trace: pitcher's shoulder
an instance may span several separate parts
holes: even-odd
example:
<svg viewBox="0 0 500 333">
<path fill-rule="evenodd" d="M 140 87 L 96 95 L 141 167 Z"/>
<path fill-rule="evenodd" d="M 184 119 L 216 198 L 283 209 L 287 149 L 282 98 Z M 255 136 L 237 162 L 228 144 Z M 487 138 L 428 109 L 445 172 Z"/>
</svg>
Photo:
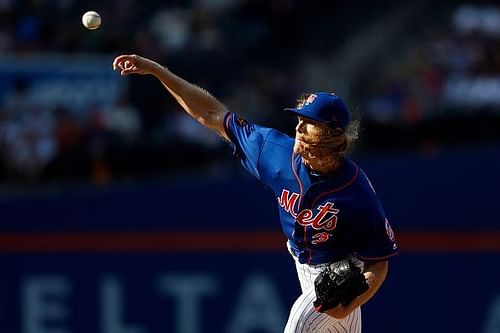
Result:
<svg viewBox="0 0 500 333">
<path fill-rule="evenodd" d="M 267 141 L 270 144 L 277 146 L 281 146 L 285 148 L 290 149 L 293 147 L 294 142 L 294 138 L 293 138 L 282 132 L 276 129 L 270 127 L 266 142 Z"/>
</svg>

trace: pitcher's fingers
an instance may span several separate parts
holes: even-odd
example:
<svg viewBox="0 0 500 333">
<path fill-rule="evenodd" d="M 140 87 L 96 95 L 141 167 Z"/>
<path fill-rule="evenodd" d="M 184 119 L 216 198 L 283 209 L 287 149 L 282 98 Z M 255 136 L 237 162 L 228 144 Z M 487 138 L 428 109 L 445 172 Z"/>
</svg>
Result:
<svg viewBox="0 0 500 333">
<path fill-rule="evenodd" d="M 117 56 L 113 61 L 112 65 L 113 69 L 117 69 L 118 67 L 119 60 Z"/>
<path fill-rule="evenodd" d="M 129 55 L 120 55 L 115 58 L 113 62 L 113 68 L 118 68 L 116 67 L 122 68 L 123 66 L 123 62 L 127 60 L 131 60 L 131 56 Z"/>
<path fill-rule="evenodd" d="M 137 69 L 137 67 L 133 66 L 135 67 L 126 68 L 122 69 L 120 73 L 122 74 L 120 75 L 127 75 L 135 73 Z"/>
<path fill-rule="evenodd" d="M 114 61 L 115 63 L 124 61 L 125 60 L 130 60 L 132 59 L 132 55 L 120 55 L 116 57 Z"/>
<path fill-rule="evenodd" d="M 133 62 L 129 60 L 126 60 L 123 65 L 123 67 L 128 69 L 136 66 L 134 65 L 136 64 L 131 63 Z"/>
<path fill-rule="evenodd" d="M 113 70 L 122 69 L 123 69 L 123 65 L 121 61 L 116 61 L 114 62 L 113 63 Z"/>
</svg>

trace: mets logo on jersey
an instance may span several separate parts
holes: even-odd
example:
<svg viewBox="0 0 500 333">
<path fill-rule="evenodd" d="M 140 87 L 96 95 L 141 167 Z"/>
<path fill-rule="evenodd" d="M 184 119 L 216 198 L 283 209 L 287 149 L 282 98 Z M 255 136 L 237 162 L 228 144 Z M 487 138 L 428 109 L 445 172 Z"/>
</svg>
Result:
<svg viewBox="0 0 500 333">
<path fill-rule="evenodd" d="M 295 212 L 295 206 L 299 197 L 299 194 L 294 192 L 290 193 L 290 191 L 283 189 L 280 197 L 278 198 L 279 204 L 284 210 L 292 215 L 295 219 L 296 223 L 304 227 L 311 226 L 313 229 L 325 232 L 316 233 L 313 237 L 313 244 L 324 242 L 328 240 L 329 236 L 328 232 L 334 230 L 337 224 L 337 215 L 340 209 L 333 208 L 334 203 L 330 202 L 326 202 L 315 209 L 304 209 L 299 212 Z"/>
</svg>

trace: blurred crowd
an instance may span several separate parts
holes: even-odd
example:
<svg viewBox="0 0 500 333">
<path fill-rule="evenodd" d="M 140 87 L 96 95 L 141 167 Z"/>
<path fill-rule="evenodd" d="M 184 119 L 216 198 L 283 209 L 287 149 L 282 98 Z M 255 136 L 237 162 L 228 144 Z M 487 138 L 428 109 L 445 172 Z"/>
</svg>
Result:
<svg viewBox="0 0 500 333">
<path fill-rule="evenodd" d="M 404 50 L 387 66 L 383 67 L 377 77 L 357 92 L 363 102 L 363 109 L 367 121 L 383 130 L 391 126 L 405 129 L 415 135 L 415 131 L 423 131 L 422 135 L 430 137 L 438 137 L 461 141 L 498 137 L 498 125 L 500 121 L 500 7 L 489 5 L 460 5 L 451 10 L 446 20 L 417 33 L 411 43 L 400 43 Z"/>
<path fill-rule="evenodd" d="M 440 116 L 441 112 L 456 108 L 458 112 L 488 107 L 500 110 L 500 7 L 477 7 L 463 5 L 455 9 L 446 25 L 439 26 L 427 33 L 426 38 L 409 46 L 405 56 L 384 74 L 381 85 L 378 81 L 366 103 L 366 112 L 374 122 L 400 122 L 411 124 Z"/>
<path fill-rule="evenodd" d="M 294 122 L 281 114 L 282 108 L 293 105 L 301 92 L 299 60 L 313 52 L 334 54 L 342 31 L 363 23 L 364 15 L 348 15 L 358 12 L 354 3 L 297 0 L 244 0 L 138 1 L 126 0 L 106 1 L 46 0 L 0 0 L 0 53 L 5 57 L 18 58 L 60 55 L 77 58 L 94 54 L 112 60 L 118 53 L 137 53 L 166 64 L 175 72 L 213 93 L 232 109 L 254 121 L 277 127 L 291 134 Z M 20 75 L 7 87 L 0 86 L 0 182 L 31 182 L 50 179 L 75 180 L 89 179 L 101 184 L 120 177 L 146 176 L 217 163 L 224 156 L 228 156 L 226 145 L 218 138 L 187 117 L 155 80 L 145 77 L 130 77 L 112 93 L 112 103 L 87 103 L 83 112 L 72 103 L 40 103 L 47 99 L 47 89 L 37 94 L 27 79 Z M 405 55 L 383 65 L 377 78 L 353 83 L 353 93 L 362 113 L 366 131 L 381 139 L 392 137 L 388 129 L 411 132 L 423 125 L 447 117 L 463 117 L 465 109 L 498 113 L 500 102 L 500 16 L 498 7 L 453 7 L 441 25 L 437 25 L 426 35 L 410 41 Z M 86 31 L 80 23 L 81 14 L 87 10 L 97 10 L 103 18 L 103 26 L 95 31 Z M 375 14 L 384 7 L 366 2 L 366 13 Z M 365 142 L 359 149 L 370 150 L 373 146 Z"/>
<path fill-rule="evenodd" d="M 283 31 L 294 32 L 286 23 L 299 13 L 306 1 L 226 1 L 135 1 L 125 0 L 88 3 L 77 1 L 17 1 L 1 0 L 0 5 L 0 53 L 14 58 L 58 54 L 76 57 L 91 54 L 106 56 L 110 65 L 114 56 L 120 53 L 133 52 L 169 65 L 172 69 L 220 97 L 235 108 L 259 110 L 255 120 L 272 119 L 274 103 L 284 105 L 281 96 L 288 96 L 293 102 L 294 94 L 288 91 L 293 83 L 286 73 L 277 71 L 275 67 L 286 67 L 292 64 L 293 56 L 282 54 L 280 60 L 277 56 L 281 46 L 289 49 L 292 38 L 287 39 Z M 116 176 L 148 175 L 152 172 L 170 170 L 210 162 L 209 154 L 218 154 L 223 144 L 217 137 L 186 117 L 158 83 L 149 78 L 130 78 L 113 105 L 87 104 L 86 112 L 76 111 L 73 103 L 41 103 L 29 81 L 20 74 L 0 98 L 0 178 L 5 181 L 36 181 L 42 179 L 84 179 L 89 177 L 97 182 L 103 183 Z M 98 11 L 103 18 L 103 26 L 97 31 L 86 31 L 80 23 L 81 14 L 90 9 Z M 279 63 L 286 58 L 287 64 Z"/>
</svg>

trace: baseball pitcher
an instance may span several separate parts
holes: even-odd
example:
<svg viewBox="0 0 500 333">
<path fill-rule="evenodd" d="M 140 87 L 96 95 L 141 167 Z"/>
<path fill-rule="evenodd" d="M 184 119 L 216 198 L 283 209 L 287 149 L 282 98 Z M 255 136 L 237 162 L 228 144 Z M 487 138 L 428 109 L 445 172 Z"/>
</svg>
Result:
<svg viewBox="0 0 500 333">
<path fill-rule="evenodd" d="M 351 144 L 357 137 L 357 128 L 346 105 L 338 95 L 328 92 L 320 92 L 304 95 L 295 107 L 285 110 L 298 118 L 294 139 L 274 129 L 260 126 L 247 121 L 229 110 L 205 90 L 175 75 L 168 69 L 151 60 L 135 55 L 120 55 L 113 61 L 113 68 L 123 75 L 136 74 L 151 74 L 158 79 L 188 114 L 205 126 L 215 131 L 234 146 L 235 155 L 246 169 L 268 188 L 277 200 L 282 229 L 288 240 L 287 247 L 295 262 L 302 293 L 293 304 L 284 332 L 291 333 L 361 332 L 361 306 L 373 296 L 384 282 L 388 269 L 388 258 L 398 254 L 393 233 L 382 206 L 370 182 L 362 169 L 345 154 Z"/>
</svg>

